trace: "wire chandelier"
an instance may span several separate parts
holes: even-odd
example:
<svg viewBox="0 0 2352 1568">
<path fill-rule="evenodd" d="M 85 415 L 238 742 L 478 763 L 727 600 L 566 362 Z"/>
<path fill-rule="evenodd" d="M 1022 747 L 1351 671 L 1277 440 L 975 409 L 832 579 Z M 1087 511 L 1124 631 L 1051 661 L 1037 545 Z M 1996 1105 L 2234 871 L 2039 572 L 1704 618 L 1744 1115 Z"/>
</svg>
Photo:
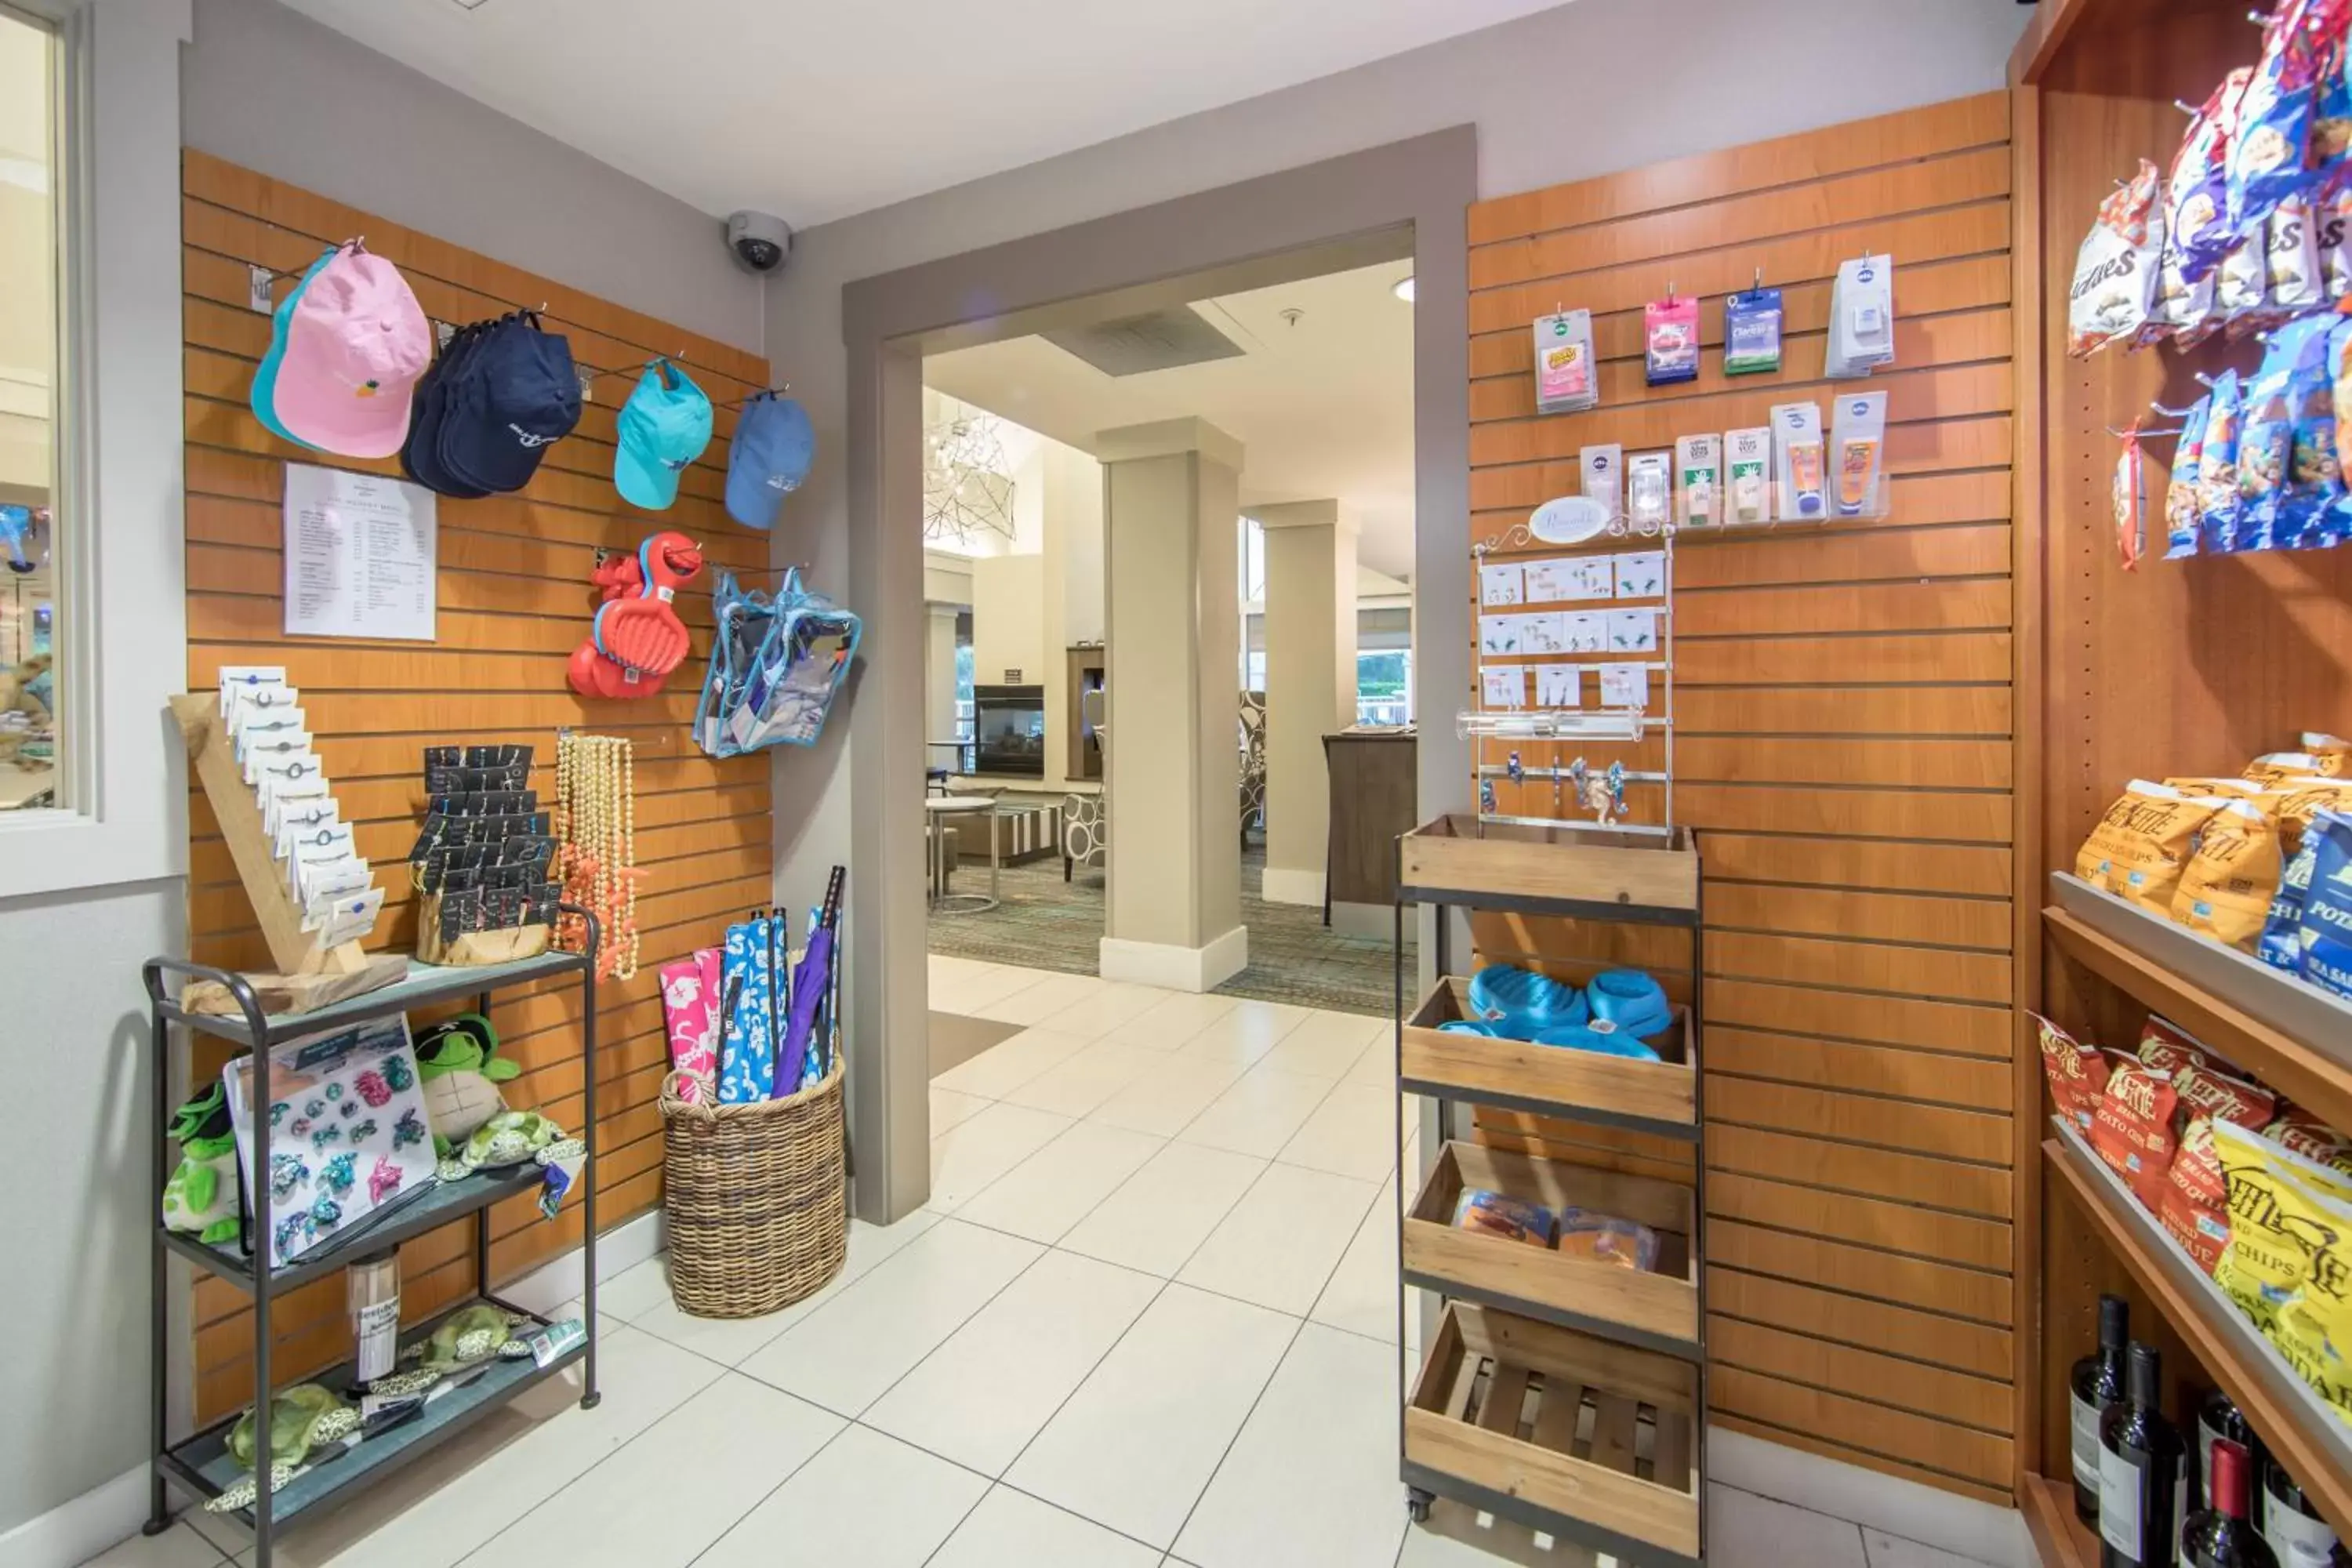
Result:
<svg viewBox="0 0 2352 1568">
<path fill-rule="evenodd" d="M 991 532 L 1011 542 L 1015 537 L 1010 464 L 999 434 L 999 421 L 990 416 L 947 419 L 926 428 L 924 438 L 924 536 L 927 542 L 957 544 L 969 548 Z"/>
</svg>

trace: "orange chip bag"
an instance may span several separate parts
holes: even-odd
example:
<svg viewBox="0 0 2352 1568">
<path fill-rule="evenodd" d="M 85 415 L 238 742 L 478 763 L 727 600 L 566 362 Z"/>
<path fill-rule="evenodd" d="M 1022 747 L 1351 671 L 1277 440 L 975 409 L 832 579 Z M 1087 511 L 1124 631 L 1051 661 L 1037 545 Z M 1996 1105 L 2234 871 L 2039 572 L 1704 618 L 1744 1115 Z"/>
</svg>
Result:
<svg viewBox="0 0 2352 1568">
<path fill-rule="evenodd" d="M 2135 780 L 2105 815 L 2078 854 L 2076 874 L 2085 881 L 2168 917 L 2172 898 L 2198 833 L 2222 803 L 2214 797 L 2195 797 L 2146 780 Z"/>
<path fill-rule="evenodd" d="M 2273 818 L 2248 800 L 2228 800 L 2207 821 L 2200 833 L 2196 850 L 2180 872 L 2170 911 L 2173 919 L 2196 931 L 2244 952 L 2253 952 L 2264 928 L 2272 901 L 2278 890 L 2283 867 L 2278 831 Z"/>
<path fill-rule="evenodd" d="M 2111 1068 L 2106 1058 L 2095 1048 L 2084 1047 L 2053 1022 L 2033 1014 L 2053 1108 L 2087 1137 L 2096 1104 L 2104 1093 Z"/>
<path fill-rule="evenodd" d="M 2305 1159 L 2352 1177 L 2352 1141 L 2300 1108 L 2286 1105 L 2278 1118 L 2261 1130 L 2266 1138 Z"/>
<path fill-rule="evenodd" d="M 2177 1143 L 2172 1125 L 2178 1095 L 2168 1079 L 2144 1064 L 2125 1059 L 2111 1070 L 2105 1092 L 2095 1110 L 2089 1142 L 2104 1162 L 2127 1183 L 2144 1208 L 2158 1212 Z"/>
<path fill-rule="evenodd" d="M 2317 812 L 2324 810 L 2352 814 L 2352 778 L 2301 776 L 2283 779 L 2261 795 L 2255 803 L 2270 814 L 2276 825 L 2283 861 L 2292 858 L 2300 849 L 2304 832 Z"/>
<path fill-rule="evenodd" d="M 2316 775 L 2325 776 L 2320 758 L 2308 752 L 2273 752 L 2258 757 L 2244 770 L 2242 777 L 2266 788 L 2290 777 Z"/>
<path fill-rule="evenodd" d="M 2169 1078 L 2187 1066 L 2206 1064 L 2213 1059 L 2212 1053 L 2193 1037 L 2158 1016 L 2150 1015 L 2146 1022 L 2136 1051 L 2139 1061 Z"/>
<path fill-rule="evenodd" d="M 2315 758 L 2318 764 L 2315 772 L 2326 777 L 2341 777 L 2352 773 L 2352 742 L 2327 733 L 2306 731 L 2300 738 L 2303 751 Z"/>
<path fill-rule="evenodd" d="M 2217 1154 L 2211 1120 L 2200 1117 L 2190 1120 L 2179 1142 L 2158 1207 L 2158 1221 L 2209 1277 L 2214 1272 L 2230 1236 L 2226 1180 Z"/>
</svg>

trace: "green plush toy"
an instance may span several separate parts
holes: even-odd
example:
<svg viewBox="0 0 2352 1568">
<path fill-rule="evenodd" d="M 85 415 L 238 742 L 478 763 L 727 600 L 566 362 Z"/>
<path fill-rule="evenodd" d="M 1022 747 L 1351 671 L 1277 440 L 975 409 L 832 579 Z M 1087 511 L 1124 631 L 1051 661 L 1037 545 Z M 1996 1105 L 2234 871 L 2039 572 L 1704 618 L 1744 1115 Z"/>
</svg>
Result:
<svg viewBox="0 0 2352 1568">
<path fill-rule="evenodd" d="M 317 1449 L 347 1438 L 360 1428 L 360 1412 L 318 1384 L 299 1384 L 285 1389 L 270 1401 L 268 1438 L 273 1491 L 285 1487 Z M 258 1460 L 256 1412 L 249 1408 L 239 1416 L 226 1440 L 226 1449 L 233 1460 L 250 1473 Z M 206 1503 L 207 1511 L 225 1513 L 253 1507 L 257 1499 L 257 1486 L 249 1473 Z"/>
<path fill-rule="evenodd" d="M 172 1232 L 194 1235 L 209 1245 L 235 1241 L 240 1234 L 236 1175 L 236 1148 L 224 1086 L 216 1082 L 179 1108 L 170 1126 L 170 1135 L 182 1145 L 183 1158 L 166 1183 L 162 1197 L 162 1223 Z"/>
<path fill-rule="evenodd" d="M 438 1156 L 448 1160 L 477 1129 L 507 1109 L 498 1085 L 516 1079 L 522 1069 L 512 1060 L 498 1057 L 498 1035 L 488 1018 L 479 1014 L 465 1014 L 427 1030 L 415 1040 L 420 1080 Z"/>
<path fill-rule="evenodd" d="M 505 1110 L 495 1114 L 474 1130 L 456 1157 L 469 1172 L 502 1168 L 530 1161 L 564 1138 L 559 1125 L 538 1112 Z"/>
</svg>

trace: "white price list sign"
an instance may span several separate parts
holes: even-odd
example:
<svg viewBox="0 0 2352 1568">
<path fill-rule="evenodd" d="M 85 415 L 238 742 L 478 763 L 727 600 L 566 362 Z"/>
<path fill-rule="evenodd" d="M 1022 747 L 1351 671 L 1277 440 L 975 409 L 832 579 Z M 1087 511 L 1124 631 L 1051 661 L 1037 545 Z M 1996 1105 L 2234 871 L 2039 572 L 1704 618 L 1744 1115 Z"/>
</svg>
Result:
<svg viewBox="0 0 2352 1568">
<path fill-rule="evenodd" d="M 431 490 L 395 479 L 299 464 L 288 465 L 284 502 L 284 631 L 287 635 L 432 641 L 436 637 L 437 501 Z"/>
</svg>

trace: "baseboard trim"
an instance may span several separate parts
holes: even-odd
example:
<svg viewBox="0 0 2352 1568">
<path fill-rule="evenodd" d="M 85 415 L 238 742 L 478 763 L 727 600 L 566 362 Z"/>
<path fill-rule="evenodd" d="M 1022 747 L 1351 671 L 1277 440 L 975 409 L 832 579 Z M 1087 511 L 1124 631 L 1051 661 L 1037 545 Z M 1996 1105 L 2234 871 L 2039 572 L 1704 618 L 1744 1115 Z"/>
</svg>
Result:
<svg viewBox="0 0 2352 1568">
<path fill-rule="evenodd" d="M 667 1242 L 664 1211 L 656 1207 L 599 1234 L 597 1251 L 597 1278 L 600 1285 L 659 1254 Z M 543 1315 L 583 1295 L 585 1276 L 581 1247 L 575 1247 L 546 1262 L 499 1293 L 519 1306 Z"/>
<path fill-rule="evenodd" d="M 1320 909 L 1325 900 L 1326 873 L 1320 870 L 1267 866 L 1263 872 L 1261 897 L 1268 902 Z"/>
<path fill-rule="evenodd" d="M 1711 1425 L 1706 1437 L 1709 1479 L 2001 1568 L 2041 1568 L 2021 1512 Z"/>
<path fill-rule="evenodd" d="M 142 1464 L 0 1534 L 0 1568 L 74 1568 L 138 1531 L 145 1521 L 148 1508 L 148 1468 Z"/>
<path fill-rule="evenodd" d="M 1196 993 L 1209 992 L 1248 966 L 1247 927 L 1236 927 L 1200 948 L 1105 937 L 1099 940 L 1098 970 L 1100 978 Z"/>
</svg>

